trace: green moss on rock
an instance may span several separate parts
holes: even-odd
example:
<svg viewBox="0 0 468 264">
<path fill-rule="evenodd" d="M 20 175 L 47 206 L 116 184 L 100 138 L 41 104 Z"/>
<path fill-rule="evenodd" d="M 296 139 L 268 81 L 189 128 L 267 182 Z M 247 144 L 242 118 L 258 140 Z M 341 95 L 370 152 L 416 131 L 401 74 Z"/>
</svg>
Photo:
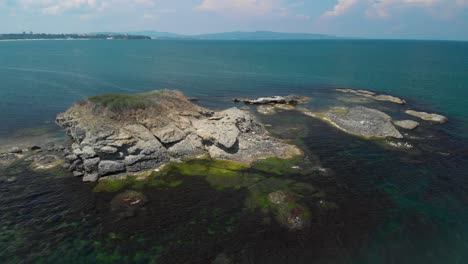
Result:
<svg viewBox="0 0 468 264">
<path fill-rule="evenodd" d="M 115 192 L 119 191 L 124 188 L 130 186 L 133 181 L 129 178 L 125 178 L 127 179 L 108 179 L 99 181 L 92 191 L 97 192 Z"/>
<path fill-rule="evenodd" d="M 257 161 L 253 164 L 252 169 L 264 172 L 281 176 L 282 175 L 288 175 L 295 174 L 300 172 L 299 166 L 302 162 L 302 156 L 297 156 L 297 157 L 290 159 L 269 158 L 265 159 L 261 159 Z"/>
</svg>

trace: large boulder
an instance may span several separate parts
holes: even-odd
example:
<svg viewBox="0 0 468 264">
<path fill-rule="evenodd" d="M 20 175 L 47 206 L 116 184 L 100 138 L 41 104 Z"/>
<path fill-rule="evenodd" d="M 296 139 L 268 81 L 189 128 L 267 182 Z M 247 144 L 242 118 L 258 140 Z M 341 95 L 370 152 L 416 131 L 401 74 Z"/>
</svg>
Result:
<svg viewBox="0 0 468 264">
<path fill-rule="evenodd" d="M 95 181 L 102 177 L 123 173 L 136 172 L 158 168 L 174 159 L 187 158 L 194 158 L 204 155 L 236 161 L 250 163 L 260 158 L 278 157 L 287 158 L 302 153 L 299 149 L 280 140 L 270 137 L 260 123 L 247 111 L 233 108 L 218 112 L 214 112 L 194 104 L 178 91 L 163 90 L 144 94 L 130 95 L 106 95 L 89 98 L 78 103 L 57 117 L 57 123 L 65 128 L 73 141 L 70 153 L 65 159 L 65 166 L 76 175 L 83 175 L 85 181 Z"/>
<path fill-rule="evenodd" d="M 98 166 L 98 169 L 99 175 L 103 176 L 120 172 L 125 171 L 125 166 L 123 162 L 115 161 L 101 161 Z"/>
</svg>

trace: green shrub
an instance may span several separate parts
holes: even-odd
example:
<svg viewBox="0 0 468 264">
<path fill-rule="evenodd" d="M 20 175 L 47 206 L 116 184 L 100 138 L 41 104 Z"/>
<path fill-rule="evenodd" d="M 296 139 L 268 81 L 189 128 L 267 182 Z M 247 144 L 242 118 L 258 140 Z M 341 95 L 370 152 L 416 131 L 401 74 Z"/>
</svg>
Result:
<svg viewBox="0 0 468 264">
<path fill-rule="evenodd" d="M 113 112 L 123 112 L 128 110 L 143 109 L 152 105 L 152 100 L 142 94 L 133 95 L 123 94 L 104 94 L 106 95 L 101 95 L 90 97 L 88 100 L 97 106 L 105 108 Z"/>
</svg>

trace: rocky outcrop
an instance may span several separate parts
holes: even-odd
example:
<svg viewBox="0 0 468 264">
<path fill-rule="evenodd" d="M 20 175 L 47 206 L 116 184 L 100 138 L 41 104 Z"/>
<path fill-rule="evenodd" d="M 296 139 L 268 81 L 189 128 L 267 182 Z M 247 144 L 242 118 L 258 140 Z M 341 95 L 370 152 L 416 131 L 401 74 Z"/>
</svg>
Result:
<svg viewBox="0 0 468 264">
<path fill-rule="evenodd" d="M 310 99 L 307 97 L 295 95 L 289 95 L 287 96 L 281 96 L 261 97 L 256 99 L 242 98 L 236 98 L 232 101 L 237 102 L 242 102 L 246 104 L 258 105 L 277 104 L 291 104 L 293 105 L 303 103 L 307 103 Z"/>
<path fill-rule="evenodd" d="M 394 96 L 388 95 L 378 94 L 370 91 L 364 90 L 344 89 L 336 89 L 336 91 L 345 93 L 354 94 L 352 95 L 360 96 L 373 99 L 373 100 L 390 102 L 402 105 L 407 103 L 406 102 L 406 101 L 400 98 Z"/>
<path fill-rule="evenodd" d="M 415 121 L 411 120 L 402 120 L 400 121 L 394 121 L 393 123 L 397 126 L 405 129 L 412 130 L 418 127 L 419 125 L 419 123 Z"/>
<path fill-rule="evenodd" d="M 324 120 L 347 133 L 367 138 L 385 138 L 389 137 L 396 138 L 403 138 L 403 137 L 393 124 L 390 116 L 378 110 L 360 106 L 350 108 L 344 107 L 335 107 L 323 113 L 314 113 L 306 111 L 303 111 L 304 114 Z"/>
<path fill-rule="evenodd" d="M 208 155 L 216 159 L 224 159 L 246 163 L 250 163 L 260 158 L 276 157 L 287 158 L 301 154 L 298 148 L 271 137 L 264 128 L 249 112 L 234 108 L 218 112 L 214 112 L 192 103 L 181 92 L 165 90 L 139 95 L 107 95 L 88 99 L 78 103 L 57 117 L 57 123 L 65 129 L 74 142 L 65 158 L 66 166 L 77 176 L 83 176 L 84 181 L 95 181 L 102 177 L 122 173 L 138 172 L 157 168 L 175 159 L 192 158 Z"/>
<path fill-rule="evenodd" d="M 423 112 L 412 110 L 406 110 L 405 112 L 406 114 L 420 118 L 424 120 L 439 123 L 444 123 L 448 121 L 448 118 L 444 116 L 437 114 Z"/>
</svg>

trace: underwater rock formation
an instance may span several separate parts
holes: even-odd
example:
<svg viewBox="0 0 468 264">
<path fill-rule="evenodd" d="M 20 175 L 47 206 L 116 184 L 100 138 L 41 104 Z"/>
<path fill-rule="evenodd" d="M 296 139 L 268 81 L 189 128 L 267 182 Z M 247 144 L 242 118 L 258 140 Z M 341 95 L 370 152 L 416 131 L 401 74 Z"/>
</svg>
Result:
<svg viewBox="0 0 468 264">
<path fill-rule="evenodd" d="M 143 94 L 129 95 L 114 94 L 91 97 L 76 104 L 67 111 L 58 116 L 56 122 L 65 129 L 74 142 L 65 159 L 68 169 L 78 176 L 84 175 L 83 181 L 95 181 L 102 177 L 121 173 L 138 172 L 158 168 L 174 159 L 193 158 L 208 155 L 212 158 L 230 160 L 245 163 L 250 163 L 258 159 L 271 157 L 288 158 L 302 154 L 298 148 L 270 136 L 264 128 L 249 112 L 234 108 L 218 112 L 214 112 L 190 102 L 181 92 L 169 90 L 161 90 Z"/>
<path fill-rule="evenodd" d="M 377 101 L 383 101 L 390 102 L 402 105 L 407 103 L 406 102 L 406 101 L 400 98 L 394 96 L 388 95 L 378 94 L 370 91 L 364 90 L 344 89 L 336 89 L 336 91 L 346 93 L 352 94 L 358 96 L 369 98 L 370 98 Z"/>
</svg>

